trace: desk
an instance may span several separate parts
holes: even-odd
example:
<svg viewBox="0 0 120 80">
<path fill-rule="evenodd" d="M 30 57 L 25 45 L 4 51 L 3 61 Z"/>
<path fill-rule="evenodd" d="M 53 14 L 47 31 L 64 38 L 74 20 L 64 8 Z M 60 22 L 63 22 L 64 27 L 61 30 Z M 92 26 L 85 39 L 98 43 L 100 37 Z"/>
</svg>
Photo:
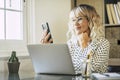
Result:
<svg viewBox="0 0 120 80">
<path fill-rule="evenodd" d="M 39 75 L 41 74 L 38 75 L 34 73 L 33 67 L 30 59 L 29 58 L 27 59 L 20 59 L 21 64 L 20 65 L 19 73 L 17 74 L 18 73 L 14 74 L 9 74 L 7 67 L 7 61 L 6 60 L 3 62 L 1 62 L 5 65 L 3 67 L 1 64 L 0 68 L 3 69 L 5 70 L 1 70 L 0 73 L 0 80 L 92 80 L 88 78 L 85 78 L 87 79 L 80 77 L 82 76 L 73 76 L 59 75 L 47 75 L 43 74 L 45 75 Z"/>
<path fill-rule="evenodd" d="M 17 73 L 15 74 L 9 74 L 7 65 L 8 59 L 4 59 L 0 60 L 0 80 L 93 80 L 89 78 L 84 78 L 81 76 L 73 76 L 59 75 L 44 75 L 46 74 L 42 75 L 39 75 L 35 74 L 33 68 L 32 63 L 30 58 L 29 57 L 25 58 L 27 57 L 23 58 L 19 58 L 20 60 L 20 67 L 18 75 Z"/>
<path fill-rule="evenodd" d="M 45 75 L 41 74 L 42 75 L 38 74 L 40 75 L 34 74 L 31 72 L 20 72 L 17 74 L 18 73 L 10 74 L 7 72 L 0 72 L 0 80 L 92 80 L 88 78 L 83 78 L 80 76 L 74 76 L 60 75 L 47 75 L 43 74 Z"/>
<path fill-rule="evenodd" d="M 44 74 L 45 75 L 41 74 L 36 74 L 33 72 L 26 71 L 28 72 L 24 71 L 19 71 L 19 73 L 13 73 L 9 74 L 9 72 L 5 71 L 7 72 L 0 72 L 0 80 L 92 80 L 89 78 L 84 78 L 81 76 L 77 76 L 63 75 L 46 75 Z"/>
</svg>

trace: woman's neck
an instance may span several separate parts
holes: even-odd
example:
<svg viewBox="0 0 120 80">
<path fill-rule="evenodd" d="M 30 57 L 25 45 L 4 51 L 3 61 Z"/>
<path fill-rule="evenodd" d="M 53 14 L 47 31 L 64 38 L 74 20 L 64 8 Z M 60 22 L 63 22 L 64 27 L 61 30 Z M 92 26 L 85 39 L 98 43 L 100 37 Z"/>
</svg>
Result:
<svg viewBox="0 0 120 80">
<path fill-rule="evenodd" d="M 86 32 L 90 38 L 90 30 L 89 28 Z"/>
</svg>

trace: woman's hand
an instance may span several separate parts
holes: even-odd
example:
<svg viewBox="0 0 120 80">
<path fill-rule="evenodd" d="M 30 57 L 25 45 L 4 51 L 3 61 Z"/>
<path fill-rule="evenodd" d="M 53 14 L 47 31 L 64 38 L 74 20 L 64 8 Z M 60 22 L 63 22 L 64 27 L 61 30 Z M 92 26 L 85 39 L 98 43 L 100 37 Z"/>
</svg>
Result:
<svg viewBox="0 0 120 80">
<path fill-rule="evenodd" d="M 47 33 L 47 29 L 46 31 L 45 29 L 40 40 L 41 45 L 42 44 L 51 43 L 53 42 L 53 39 L 48 40 L 51 35 L 50 33 Z"/>
<path fill-rule="evenodd" d="M 88 44 L 90 41 L 91 40 L 90 37 L 89 37 L 87 32 L 83 33 L 82 32 L 79 36 L 78 34 L 78 42 L 81 47 L 81 48 L 85 48 L 89 45 Z"/>
</svg>

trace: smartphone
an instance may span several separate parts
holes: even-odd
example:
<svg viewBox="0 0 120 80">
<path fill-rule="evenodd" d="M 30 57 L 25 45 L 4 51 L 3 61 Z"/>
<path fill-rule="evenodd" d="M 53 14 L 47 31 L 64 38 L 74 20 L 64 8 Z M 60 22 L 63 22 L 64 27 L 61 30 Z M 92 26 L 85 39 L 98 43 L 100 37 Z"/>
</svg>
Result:
<svg viewBox="0 0 120 80">
<path fill-rule="evenodd" d="M 49 26 L 48 22 L 47 22 L 43 24 L 42 25 L 43 30 L 47 30 L 47 34 L 50 33 L 50 37 L 48 38 L 48 42 L 51 38 L 52 40 L 52 38 Z M 53 43 L 52 41 L 51 43 Z"/>
</svg>

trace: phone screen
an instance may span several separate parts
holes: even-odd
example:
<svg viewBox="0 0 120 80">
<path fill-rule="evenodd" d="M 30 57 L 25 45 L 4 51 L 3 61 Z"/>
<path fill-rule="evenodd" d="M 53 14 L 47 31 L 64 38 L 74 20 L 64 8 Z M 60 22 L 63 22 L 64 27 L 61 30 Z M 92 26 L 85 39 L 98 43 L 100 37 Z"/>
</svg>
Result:
<svg viewBox="0 0 120 80">
<path fill-rule="evenodd" d="M 47 34 L 50 33 L 50 38 L 49 36 L 48 41 L 52 38 L 49 26 L 48 22 L 44 23 L 46 24 L 42 24 L 42 26 L 43 30 L 47 30 Z M 53 43 L 52 41 L 51 43 Z"/>
</svg>

